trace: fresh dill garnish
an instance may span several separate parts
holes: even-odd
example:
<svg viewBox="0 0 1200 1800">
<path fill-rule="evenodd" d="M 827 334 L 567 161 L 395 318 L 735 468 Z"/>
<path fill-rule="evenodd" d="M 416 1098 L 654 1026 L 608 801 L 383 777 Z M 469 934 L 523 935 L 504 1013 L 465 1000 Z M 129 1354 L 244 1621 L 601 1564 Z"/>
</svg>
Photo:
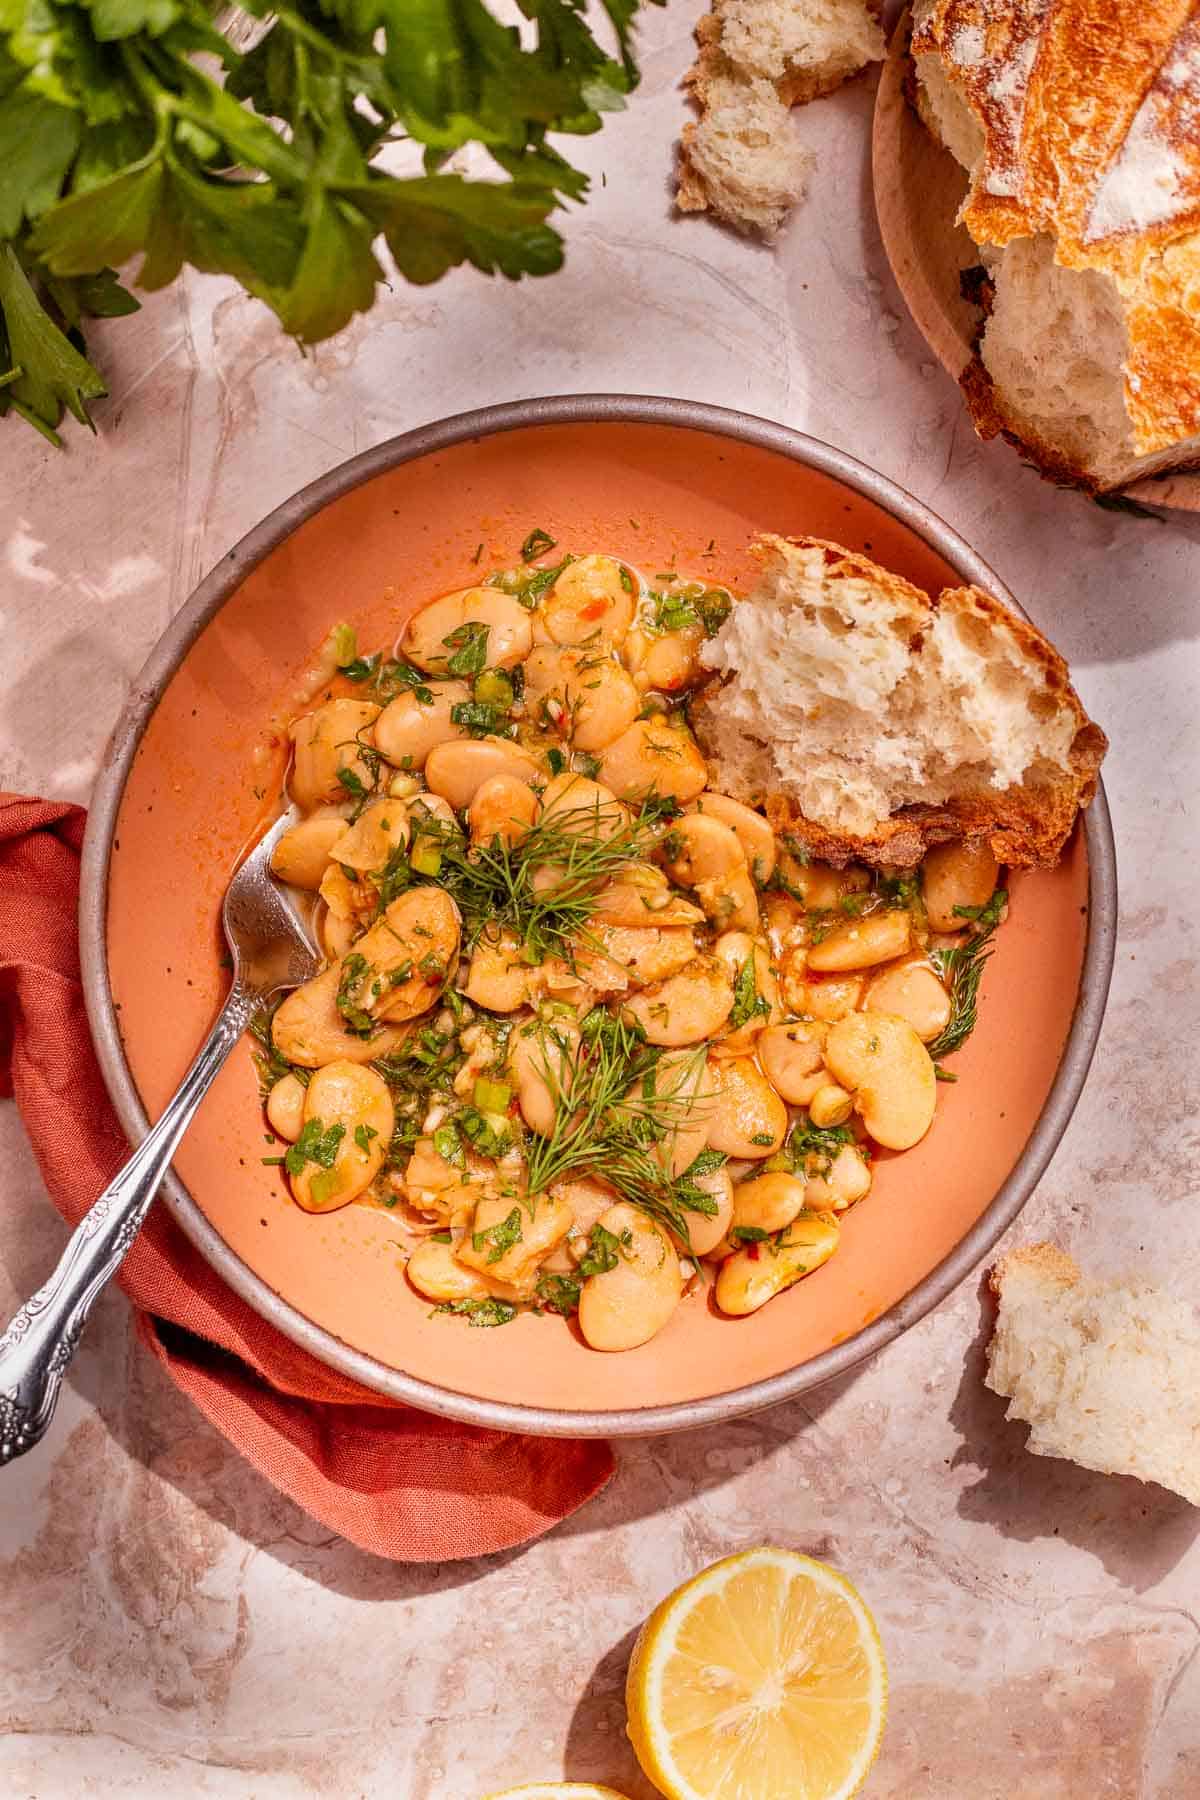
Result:
<svg viewBox="0 0 1200 1800">
<path fill-rule="evenodd" d="M 555 1099 L 554 1123 L 548 1135 L 532 1135 L 527 1146 L 528 1193 L 532 1196 L 563 1180 L 593 1174 L 687 1246 L 690 1241 L 687 1212 L 715 1214 L 718 1203 L 695 1184 L 695 1175 L 708 1172 L 709 1164 L 693 1165 L 678 1179 L 670 1174 L 671 1150 L 679 1127 L 695 1113 L 694 1078 L 704 1051 L 671 1062 L 669 1076 L 663 1081 L 663 1050 L 648 1044 L 640 1025 L 596 1007 L 583 1021 L 581 1043 L 560 1084 L 546 1056 L 541 1073 Z"/>
<path fill-rule="evenodd" d="M 482 938 L 495 940 L 505 928 L 518 940 L 523 957 L 533 965 L 556 955 L 570 960 L 594 910 L 596 899 L 611 876 L 629 861 L 643 859 L 656 845 L 664 806 L 650 796 L 631 819 L 615 806 L 582 803 L 578 808 L 555 809 L 513 845 L 497 839 L 467 851 L 460 834 L 445 832 L 438 881 L 458 904 L 463 917 L 465 942 L 472 947 Z M 553 885 L 545 885 L 546 871 L 553 871 Z"/>
<path fill-rule="evenodd" d="M 951 1015 L 945 1027 L 926 1047 L 934 1063 L 959 1049 L 971 1034 L 977 1022 L 980 984 L 986 963 L 992 953 L 988 945 L 1001 921 L 1008 898 L 1006 890 L 998 889 L 983 907 L 955 907 L 956 914 L 971 921 L 974 927 L 962 943 L 931 952 L 931 960 L 937 972 L 948 988 L 951 1004 Z"/>
</svg>

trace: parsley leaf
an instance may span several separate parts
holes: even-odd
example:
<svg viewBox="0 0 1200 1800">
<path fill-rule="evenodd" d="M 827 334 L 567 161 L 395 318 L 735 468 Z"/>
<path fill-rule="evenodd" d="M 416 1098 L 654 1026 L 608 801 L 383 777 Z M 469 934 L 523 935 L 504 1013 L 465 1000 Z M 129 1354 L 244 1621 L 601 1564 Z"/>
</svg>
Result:
<svg viewBox="0 0 1200 1800">
<path fill-rule="evenodd" d="M 447 661 L 447 672 L 453 676 L 476 676 L 486 667 L 487 647 L 490 628 L 486 623 L 478 621 L 468 621 L 454 629 L 442 642 L 452 653 Z"/>
<path fill-rule="evenodd" d="M 472 1247 L 477 1253 L 488 1247 L 486 1261 L 489 1265 L 499 1262 L 511 1247 L 523 1239 L 520 1207 L 515 1205 L 505 1218 L 493 1225 L 472 1233 Z"/>
<path fill-rule="evenodd" d="M 345 1124 L 336 1123 L 326 1128 L 318 1117 L 305 1122 L 297 1139 L 288 1149 L 283 1159 L 287 1173 L 299 1176 L 307 1163 L 312 1163 L 325 1170 L 332 1169 L 338 1150 L 346 1131 Z"/>
<path fill-rule="evenodd" d="M 465 1316 L 471 1326 L 485 1328 L 499 1327 L 510 1322 L 516 1317 L 517 1309 L 512 1303 L 494 1298 L 480 1299 L 464 1299 L 444 1302 L 434 1308 L 432 1316 L 443 1315 Z"/>
</svg>

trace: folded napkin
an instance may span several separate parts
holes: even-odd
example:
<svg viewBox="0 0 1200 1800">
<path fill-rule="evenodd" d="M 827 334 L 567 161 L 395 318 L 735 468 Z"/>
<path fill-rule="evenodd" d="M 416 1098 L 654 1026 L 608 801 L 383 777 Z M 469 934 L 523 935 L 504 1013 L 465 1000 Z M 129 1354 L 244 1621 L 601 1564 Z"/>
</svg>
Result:
<svg viewBox="0 0 1200 1800">
<path fill-rule="evenodd" d="M 137 1309 L 140 1336 L 177 1385 L 256 1468 L 307 1512 L 355 1544 L 382 1557 L 418 1561 L 472 1557 L 521 1543 L 547 1530 L 594 1495 L 612 1473 L 612 1455 L 604 1443 L 537 1439 L 462 1426 L 375 1395 L 325 1366 L 277 1332 L 225 1285 L 159 1205 L 126 1260 L 119 1280 Z M 130 1153 L 101 1079 L 86 1020 L 79 975 L 76 911 L 84 814 L 78 807 L 0 794 L 0 1095 L 14 1094 L 52 1200 L 69 1223 L 75 1224 Z"/>
</svg>

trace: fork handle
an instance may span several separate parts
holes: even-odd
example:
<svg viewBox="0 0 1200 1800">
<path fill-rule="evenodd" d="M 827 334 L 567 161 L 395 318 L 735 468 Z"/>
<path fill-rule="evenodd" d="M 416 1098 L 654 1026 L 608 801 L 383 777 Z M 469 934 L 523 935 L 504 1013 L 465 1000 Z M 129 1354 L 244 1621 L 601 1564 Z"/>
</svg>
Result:
<svg viewBox="0 0 1200 1800">
<path fill-rule="evenodd" d="M 0 1338 L 0 1464 L 10 1462 L 38 1443 L 50 1424 L 65 1374 L 96 1299 L 125 1258 L 138 1233 L 185 1130 L 208 1089 L 246 1027 L 260 995 L 235 984 L 203 1044 L 165 1110 L 119 1173 L 99 1196 L 73 1232 L 52 1275 L 18 1311 Z"/>
</svg>

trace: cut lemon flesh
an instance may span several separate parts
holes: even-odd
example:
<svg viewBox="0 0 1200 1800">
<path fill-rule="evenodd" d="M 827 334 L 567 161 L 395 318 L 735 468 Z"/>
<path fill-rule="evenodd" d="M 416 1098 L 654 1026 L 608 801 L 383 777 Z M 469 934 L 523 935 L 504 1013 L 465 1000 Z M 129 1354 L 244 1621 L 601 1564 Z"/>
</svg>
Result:
<svg viewBox="0 0 1200 1800">
<path fill-rule="evenodd" d="M 627 1685 L 628 1733 L 646 1775 L 670 1800 L 846 1800 L 859 1791 L 877 1754 L 886 1714 L 887 1676 L 883 1651 L 872 1616 L 852 1585 L 832 1568 L 791 1551 L 766 1546 L 729 1557 L 704 1570 L 663 1602 L 646 1622 L 632 1656 Z"/>
<path fill-rule="evenodd" d="M 587 1783 L 565 1782 L 530 1783 L 485 1797 L 485 1800 L 626 1800 L 625 1796 L 608 1787 Z"/>
</svg>

